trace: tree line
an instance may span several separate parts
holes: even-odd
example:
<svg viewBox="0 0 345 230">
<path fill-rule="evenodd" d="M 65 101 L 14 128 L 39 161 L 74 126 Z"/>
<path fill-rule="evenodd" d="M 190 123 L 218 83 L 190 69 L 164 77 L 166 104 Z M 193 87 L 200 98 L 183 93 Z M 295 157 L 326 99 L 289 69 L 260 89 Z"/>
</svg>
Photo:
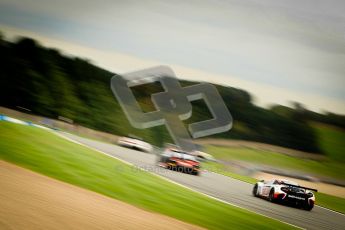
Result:
<svg viewBox="0 0 345 230">
<path fill-rule="evenodd" d="M 141 130 L 131 127 L 110 89 L 110 80 L 115 74 L 94 65 L 87 60 L 61 54 L 58 50 L 44 47 L 34 40 L 29 38 L 21 38 L 13 42 L 7 41 L 0 36 L 1 89 L 0 105 L 16 109 L 20 107 L 29 109 L 32 113 L 56 119 L 59 115 L 73 120 L 76 124 L 119 135 L 133 134 L 139 136 L 156 145 L 161 145 L 165 142 L 172 142 L 164 126 Z M 316 153 L 321 153 L 315 132 L 308 121 L 315 121 L 330 124 L 345 129 L 345 116 L 331 113 L 322 114 L 310 111 L 297 102 L 292 108 L 279 105 L 275 105 L 268 109 L 259 107 L 253 103 L 251 95 L 246 91 L 231 87 L 216 85 L 217 89 L 224 100 L 234 119 L 234 126 L 230 131 L 213 136 L 217 138 L 223 138 L 240 139 L 263 142 Z M 163 88 L 158 84 L 148 84 L 132 88 L 134 93 L 144 111 L 150 111 L 154 109 L 150 97 L 151 93 L 160 92 Z M 194 101 L 192 117 L 184 122 L 186 124 L 211 118 L 211 115 L 203 101 Z M 196 84 L 194 82 L 182 81 L 182 85 Z"/>
</svg>

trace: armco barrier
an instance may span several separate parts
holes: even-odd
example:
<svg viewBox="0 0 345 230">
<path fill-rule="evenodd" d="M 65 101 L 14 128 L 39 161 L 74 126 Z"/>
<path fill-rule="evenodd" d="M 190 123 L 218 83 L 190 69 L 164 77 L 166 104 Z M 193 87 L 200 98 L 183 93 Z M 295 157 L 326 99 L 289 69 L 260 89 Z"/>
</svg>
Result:
<svg viewBox="0 0 345 230">
<path fill-rule="evenodd" d="M 28 122 L 24 121 L 14 118 L 10 117 L 0 114 L 0 121 L 4 121 L 20 124 L 24 125 L 33 126 L 44 129 L 48 129 L 50 128 L 41 125 L 35 124 L 30 121 Z"/>
</svg>

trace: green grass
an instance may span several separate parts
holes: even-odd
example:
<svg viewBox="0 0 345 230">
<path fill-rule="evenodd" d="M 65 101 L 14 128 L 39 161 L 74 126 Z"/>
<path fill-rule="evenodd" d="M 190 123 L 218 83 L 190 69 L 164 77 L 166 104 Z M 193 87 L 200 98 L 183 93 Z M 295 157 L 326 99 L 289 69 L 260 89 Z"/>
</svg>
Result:
<svg viewBox="0 0 345 230">
<path fill-rule="evenodd" d="M 254 178 L 247 176 L 238 174 L 233 172 L 233 170 L 229 167 L 217 162 L 202 162 L 202 168 L 206 170 L 214 172 L 239 180 L 249 183 L 253 184 L 257 182 L 258 180 Z"/>
<path fill-rule="evenodd" d="M 316 193 L 316 204 L 320 206 L 321 206 L 337 211 L 345 214 L 345 199 L 343 198 L 338 197 L 322 193 Z"/>
<path fill-rule="evenodd" d="M 10 162 L 43 174 L 53 178 L 73 184 L 137 206 L 147 210 L 161 213 L 187 222 L 211 229 L 235 228 L 240 229 L 287 229 L 292 227 L 282 223 L 230 205 L 225 204 L 168 182 L 158 177 L 146 172 L 136 170 L 119 161 L 82 146 L 75 144 L 39 128 L 9 123 L 0 121 L 0 159 Z"/>
<path fill-rule="evenodd" d="M 333 160 L 345 162 L 345 131 L 338 128 L 332 126 L 314 122 L 312 122 L 311 125 L 315 130 L 317 134 L 322 151 Z"/>
<path fill-rule="evenodd" d="M 258 164 L 266 165 L 284 169 L 302 172 L 306 174 L 328 177 L 339 179 L 345 179 L 345 175 L 343 172 L 344 166 L 345 168 L 345 163 L 329 159 L 321 161 L 299 158 L 273 152 L 263 150 L 259 150 L 244 148 L 234 148 L 214 146 L 207 146 L 207 152 L 213 155 L 215 158 L 226 161 L 237 160 Z"/>
</svg>

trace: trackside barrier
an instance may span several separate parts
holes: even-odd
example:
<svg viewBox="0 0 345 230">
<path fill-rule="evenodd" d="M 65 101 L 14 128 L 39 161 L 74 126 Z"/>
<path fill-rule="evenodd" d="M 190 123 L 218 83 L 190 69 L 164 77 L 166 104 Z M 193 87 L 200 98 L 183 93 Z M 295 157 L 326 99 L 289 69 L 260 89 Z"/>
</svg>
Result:
<svg viewBox="0 0 345 230">
<path fill-rule="evenodd" d="M 13 123 L 20 124 L 24 125 L 33 126 L 44 129 L 49 129 L 49 128 L 39 125 L 33 123 L 29 121 L 28 122 L 24 121 L 14 118 L 10 117 L 0 114 L 0 121 L 5 121 Z"/>
</svg>

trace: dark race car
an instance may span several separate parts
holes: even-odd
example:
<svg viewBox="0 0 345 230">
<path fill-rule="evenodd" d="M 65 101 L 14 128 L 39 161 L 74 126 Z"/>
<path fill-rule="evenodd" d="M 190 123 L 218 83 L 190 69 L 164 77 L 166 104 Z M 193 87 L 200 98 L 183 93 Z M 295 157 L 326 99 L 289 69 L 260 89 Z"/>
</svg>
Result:
<svg viewBox="0 0 345 230">
<path fill-rule="evenodd" d="M 165 168 L 177 171 L 191 174 L 195 175 L 199 175 L 200 173 L 200 162 L 192 155 L 187 152 L 178 149 L 170 148 L 166 148 L 164 152 L 159 156 L 158 165 Z"/>
<path fill-rule="evenodd" d="M 301 186 L 294 182 L 285 180 L 272 180 L 270 181 L 263 181 L 257 182 L 254 186 L 253 191 L 253 195 L 257 197 L 262 197 L 267 199 L 272 202 L 275 202 L 299 207 L 309 211 L 314 207 L 315 200 L 315 196 L 312 191 L 318 192 L 316 189 L 309 188 Z"/>
</svg>

